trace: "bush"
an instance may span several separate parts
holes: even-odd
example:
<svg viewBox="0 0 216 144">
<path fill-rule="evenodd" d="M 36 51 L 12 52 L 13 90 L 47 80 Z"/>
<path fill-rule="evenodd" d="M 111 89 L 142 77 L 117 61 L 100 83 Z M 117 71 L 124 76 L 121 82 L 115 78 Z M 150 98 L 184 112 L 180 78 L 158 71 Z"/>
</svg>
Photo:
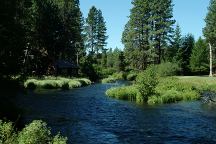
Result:
<svg viewBox="0 0 216 144">
<path fill-rule="evenodd" d="M 15 132 L 14 131 L 13 127 L 12 122 L 7 122 L 9 123 L 3 122 L 1 119 L 0 121 L 0 143 L 3 144 L 16 144 L 17 142 L 17 136 Z"/>
<path fill-rule="evenodd" d="M 18 144 L 16 143 L 23 144 L 52 144 L 66 144 L 68 138 L 60 136 L 60 134 L 57 135 L 53 137 L 51 134 L 50 130 L 47 126 L 46 123 L 39 120 L 36 120 L 31 123 L 25 127 L 22 131 L 18 132 L 15 131 L 14 128 L 11 122 L 2 122 L 0 119 L 0 143 L 9 144 Z"/>
<path fill-rule="evenodd" d="M 158 77 L 156 73 L 155 68 L 154 66 L 151 66 L 143 72 L 139 74 L 138 75 L 136 79 L 137 88 L 143 99 L 143 101 L 147 102 L 149 96 L 154 95 L 155 93 L 155 88 L 158 83 Z"/>
<path fill-rule="evenodd" d="M 132 81 L 136 80 L 136 78 L 138 74 L 134 72 L 131 73 L 127 75 L 127 80 Z"/>
</svg>

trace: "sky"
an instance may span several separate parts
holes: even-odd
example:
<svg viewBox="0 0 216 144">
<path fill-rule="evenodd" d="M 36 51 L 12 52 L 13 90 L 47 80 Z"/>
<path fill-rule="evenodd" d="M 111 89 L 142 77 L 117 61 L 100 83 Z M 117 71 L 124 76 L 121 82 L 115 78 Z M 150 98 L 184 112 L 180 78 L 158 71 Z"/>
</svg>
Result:
<svg viewBox="0 0 216 144">
<path fill-rule="evenodd" d="M 107 34 L 109 37 L 107 41 L 107 48 L 115 48 L 117 47 L 121 49 L 124 47 L 122 43 L 121 42 L 122 33 L 124 29 L 124 27 L 128 20 L 128 16 L 130 15 L 130 10 L 132 7 L 131 0 L 80 0 L 80 7 L 84 17 L 86 18 L 88 14 L 90 8 L 94 5 L 96 8 L 101 9 L 104 18 L 106 22 L 107 30 Z M 205 21 L 204 20 L 206 16 L 207 12 L 207 8 L 209 5 L 210 0 L 173 0 L 174 7 L 173 8 L 173 14 L 174 18 L 181 28 L 182 34 L 183 35 L 190 33 L 194 35 L 195 39 L 198 39 L 201 35 L 202 37 L 202 30 L 205 25 Z"/>
</svg>

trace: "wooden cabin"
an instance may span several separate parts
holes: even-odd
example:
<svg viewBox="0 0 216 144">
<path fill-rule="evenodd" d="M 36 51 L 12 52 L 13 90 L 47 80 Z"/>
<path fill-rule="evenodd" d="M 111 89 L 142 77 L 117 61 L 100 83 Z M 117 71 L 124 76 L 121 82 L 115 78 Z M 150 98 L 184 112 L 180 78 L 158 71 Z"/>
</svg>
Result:
<svg viewBox="0 0 216 144">
<path fill-rule="evenodd" d="M 69 76 L 71 77 L 73 76 L 77 76 L 78 74 L 79 66 L 76 64 L 75 63 L 63 60 L 60 60 L 56 61 L 54 65 L 57 77 L 59 75 Z"/>
</svg>

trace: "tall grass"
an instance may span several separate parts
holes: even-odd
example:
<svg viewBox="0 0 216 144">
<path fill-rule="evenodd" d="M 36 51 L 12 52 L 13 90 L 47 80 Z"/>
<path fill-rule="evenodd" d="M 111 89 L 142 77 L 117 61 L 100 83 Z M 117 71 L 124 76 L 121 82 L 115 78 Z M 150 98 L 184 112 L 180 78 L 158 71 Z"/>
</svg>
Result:
<svg viewBox="0 0 216 144">
<path fill-rule="evenodd" d="M 48 76 L 50 77 L 44 77 L 43 79 L 39 79 L 31 78 L 27 80 L 24 82 L 24 86 L 25 88 L 34 89 L 38 88 L 47 89 L 70 89 L 84 86 L 92 84 L 90 83 L 92 82 L 88 79 L 84 78 L 76 78 L 72 79 L 70 78 L 56 77 L 52 77 Z"/>
<path fill-rule="evenodd" d="M 155 89 L 154 93 L 150 94 L 149 92 L 147 101 L 146 101 L 146 97 L 143 97 L 139 91 L 136 85 L 128 86 L 116 88 L 112 88 L 106 91 L 106 95 L 110 96 L 111 97 L 119 99 L 128 100 L 139 102 L 146 102 L 150 105 L 154 104 L 173 103 L 181 101 L 189 101 L 196 100 L 200 99 L 201 92 L 199 88 L 198 90 L 193 84 L 189 83 L 186 83 L 184 80 L 183 82 L 177 78 L 172 77 L 168 77 L 166 78 L 161 78 L 160 77 L 159 82 L 155 88 Z"/>
<path fill-rule="evenodd" d="M 139 93 L 135 86 L 125 86 L 123 87 L 118 87 L 109 89 L 106 91 L 106 95 L 109 95 L 107 96 L 112 97 L 118 99 L 125 100 L 136 101 L 140 101 L 140 97 L 139 99 L 138 94 Z"/>
</svg>

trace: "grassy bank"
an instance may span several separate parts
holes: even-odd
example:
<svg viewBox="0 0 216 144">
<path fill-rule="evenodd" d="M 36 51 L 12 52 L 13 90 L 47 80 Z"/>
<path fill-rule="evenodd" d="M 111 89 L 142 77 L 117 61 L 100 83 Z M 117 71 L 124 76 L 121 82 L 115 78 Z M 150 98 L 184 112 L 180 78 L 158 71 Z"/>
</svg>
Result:
<svg viewBox="0 0 216 144">
<path fill-rule="evenodd" d="M 37 88 L 46 89 L 71 89 L 80 87 L 88 85 L 92 84 L 91 83 L 91 81 L 89 79 L 85 78 L 72 78 L 54 77 L 45 77 L 40 79 L 36 78 L 31 78 L 27 79 L 24 83 L 24 87 L 30 89 L 39 89 Z"/>
<path fill-rule="evenodd" d="M 202 92 L 205 91 L 211 91 L 216 92 L 216 78 L 202 77 L 168 77 L 164 78 L 160 78 L 155 90 L 154 94 L 148 96 L 148 98 L 146 102 L 149 104 L 154 104 L 173 103 L 183 101 L 199 100 Z M 144 102 L 143 98 L 139 92 L 138 87 L 137 85 L 132 85 L 132 86 L 113 88 L 112 88 L 106 91 L 106 95 L 110 96 L 111 97 L 119 99 L 128 100 L 139 102 Z"/>
</svg>

